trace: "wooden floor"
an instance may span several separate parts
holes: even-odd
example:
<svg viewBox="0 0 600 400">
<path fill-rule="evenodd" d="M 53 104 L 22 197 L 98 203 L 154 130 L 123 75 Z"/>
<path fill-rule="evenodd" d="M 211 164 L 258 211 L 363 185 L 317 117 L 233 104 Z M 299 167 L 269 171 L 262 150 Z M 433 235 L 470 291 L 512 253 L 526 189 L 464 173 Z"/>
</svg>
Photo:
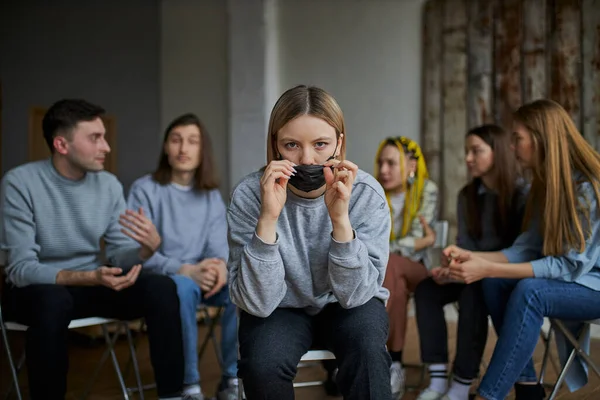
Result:
<svg viewBox="0 0 600 400">
<path fill-rule="evenodd" d="M 70 349 L 70 367 L 67 399 L 75 399 L 80 396 L 94 368 L 104 349 L 103 345 L 93 344 L 73 339 Z M 123 398 L 119 392 L 115 373 L 110 363 L 106 363 L 98 380 L 94 385 L 90 400 L 110 400 Z M 217 365 L 214 351 L 210 346 L 205 356 L 201 359 L 200 366 L 203 390 L 207 395 L 214 395 L 220 376 L 220 371 Z M 562 400 L 571 399 L 600 399 L 600 380 L 595 375 L 591 374 L 590 382 L 586 387 L 575 393 L 571 394 L 564 386 L 558 398 Z M 140 337 L 140 347 L 138 358 L 144 383 L 149 383 L 153 381 L 152 370 L 150 366 L 146 336 L 143 333 Z M 406 363 L 419 363 L 418 339 L 416 335 L 414 319 L 410 318 L 408 339 L 404 358 Z M 296 388 L 296 398 L 300 400 L 317 400 L 334 399 L 325 395 L 322 387 Z M 2 395 L 9 384 L 9 371 L 6 359 L 6 353 L 2 345 L 0 357 L 0 385 Z M 325 375 L 319 365 L 300 368 L 298 380 L 307 380 L 322 379 Z M 123 366 L 128 358 L 126 342 L 122 340 L 117 343 L 117 354 Z M 22 349 L 23 339 L 21 334 L 11 334 L 10 338 L 14 349 L 17 353 Z M 485 359 L 489 361 L 495 340 L 495 335 L 491 329 L 486 352 Z M 600 341 L 592 341 L 592 357 L 600 363 Z M 419 371 L 415 369 L 408 369 L 408 384 L 415 383 L 419 377 Z M 535 357 L 538 369 L 541 361 L 542 344 L 538 344 Z M 418 391 L 408 391 L 404 397 L 405 400 L 413 400 L 418 396 Z M 450 324 L 449 329 L 451 337 L 450 342 L 452 352 L 455 332 L 454 324 Z M 550 382 L 556 377 L 555 371 L 550 367 L 547 377 Z M 155 391 L 146 391 L 146 399 L 156 399 Z M 20 380 L 26 394 L 26 377 L 24 373 Z M 133 376 L 131 374 L 127 379 L 128 384 L 133 385 Z M 204 335 L 207 329 L 201 328 L 200 335 Z"/>
</svg>

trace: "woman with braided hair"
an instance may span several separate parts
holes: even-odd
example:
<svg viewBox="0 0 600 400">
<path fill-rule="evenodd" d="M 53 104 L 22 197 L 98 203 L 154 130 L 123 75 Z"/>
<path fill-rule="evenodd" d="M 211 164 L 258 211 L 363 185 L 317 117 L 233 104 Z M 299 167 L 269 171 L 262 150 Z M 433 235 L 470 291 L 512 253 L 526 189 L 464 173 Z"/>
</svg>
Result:
<svg viewBox="0 0 600 400">
<path fill-rule="evenodd" d="M 400 399 L 404 391 L 404 372 L 402 366 L 402 353 L 404 345 L 409 294 L 413 292 L 421 281 L 427 278 L 431 261 L 428 249 L 435 244 L 435 233 L 431 227 L 437 214 L 438 186 L 429 180 L 427 167 L 419 145 L 411 139 L 402 136 L 387 138 L 381 142 L 377 153 L 375 170 L 377 178 L 385 190 L 387 200 L 391 210 L 392 226 L 390 237 L 390 256 L 383 286 L 391 292 L 387 304 L 390 326 L 387 346 L 392 359 L 391 374 L 391 383 L 394 399 Z"/>
</svg>

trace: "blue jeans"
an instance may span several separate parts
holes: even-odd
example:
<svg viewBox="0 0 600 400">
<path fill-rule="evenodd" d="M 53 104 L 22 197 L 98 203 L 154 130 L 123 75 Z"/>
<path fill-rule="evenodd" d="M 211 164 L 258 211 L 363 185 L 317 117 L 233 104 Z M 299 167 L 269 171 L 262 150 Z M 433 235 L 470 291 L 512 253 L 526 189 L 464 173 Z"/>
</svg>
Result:
<svg viewBox="0 0 600 400">
<path fill-rule="evenodd" d="M 196 384 L 200 382 L 198 367 L 198 358 L 197 349 L 198 331 L 196 315 L 198 305 L 203 304 L 210 306 L 220 306 L 224 307 L 221 319 L 221 351 L 223 359 L 223 378 L 233 378 L 237 376 L 237 360 L 238 356 L 237 337 L 237 323 L 236 306 L 230 301 L 228 286 L 224 287 L 220 292 L 207 299 L 203 299 L 200 287 L 190 278 L 180 275 L 175 275 L 171 277 L 175 281 L 180 302 L 180 310 L 182 327 L 184 358 L 184 385 Z"/>
<path fill-rule="evenodd" d="M 515 382 L 535 382 L 537 379 L 532 358 L 540 333 L 544 317 L 556 318 L 563 320 L 582 321 L 600 318 L 600 293 L 579 284 L 551 279 L 530 278 L 526 279 L 499 279 L 489 278 L 482 281 L 484 298 L 493 322 L 498 338 L 490 364 L 478 390 L 479 395 L 489 400 L 505 399 Z"/>
</svg>

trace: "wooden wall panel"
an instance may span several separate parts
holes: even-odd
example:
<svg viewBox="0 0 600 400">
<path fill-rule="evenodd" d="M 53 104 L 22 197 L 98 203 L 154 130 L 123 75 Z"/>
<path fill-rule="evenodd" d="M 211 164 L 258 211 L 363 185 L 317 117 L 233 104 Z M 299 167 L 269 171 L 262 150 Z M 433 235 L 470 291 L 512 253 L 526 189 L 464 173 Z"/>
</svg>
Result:
<svg viewBox="0 0 600 400">
<path fill-rule="evenodd" d="M 422 143 L 427 160 L 432 166 L 432 177 L 441 188 L 441 217 L 449 220 L 452 229 L 455 225 L 456 194 L 466 180 L 462 146 L 466 130 L 491 118 L 510 129 L 512 111 L 524 103 L 541 98 L 551 98 L 562 104 L 571 115 L 585 137 L 596 149 L 600 149 L 600 0 L 430 0 L 425 4 L 423 37 L 424 41 L 423 122 Z"/>
<path fill-rule="evenodd" d="M 495 67 L 495 108 L 496 122 L 506 126 L 510 126 L 512 113 L 521 103 L 521 52 L 522 30 L 522 5 L 521 0 L 498 0 L 495 15 L 494 59 Z"/>
<path fill-rule="evenodd" d="M 468 127 L 493 122 L 492 98 L 493 94 L 493 21 L 494 1 L 486 0 L 469 0 L 468 5 L 469 18 L 468 27 L 468 56 L 468 84 L 467 97 Z"/>
<path fill-rule="evenodd" d="M 547 40 L 547 24 L 545 16 L 547 15 L 546 2 L 541 0 L 523 0 L 523 17 L 524 21 L 523 30 L 523 37 L 522 60 L 523 88 L 522 97 L 524 103 L 547 97 L 547 64 L 546 60 Z"/>
<path fill-rule="evenodd" d="M 442 51 L 441 42 L 442 34 L 442 7 L 437 6 L 440 1 L 431 1 L 424 6 L 424 63 L 425 67 L 423 73 L 423 107 L 426 111 L 423 115 L 423 131 L 422 149 L 428 168 L 431 180 L 438 182 L 441 178 L 441 129 L 441 65 L 438 60 Z"/>
<path fill-rule="evenodd" d="M 551 99 L 558 101 L 570 114 L 577 126 L 581 128 L 581 94 L 580 90 L 581 68 L 581 13 L 578 0 L 553 0 L 554 2 L 551 12 L 553 27 L 552 38 L 551 77 Z"/>
<path fill-rule="evenodd" d="M 466 169 L 464 165 L 464 152 L 463 148 L 464 136 L 467 129 L 466 97 L 467 77 L 466 71 L 467 65 L 466 40 L 467 34 L 467 0 L 448 0 L 444 3 L 442 70 L 442 83 L 443 105 L 442 124 L 443 128 L 442 147 L 443 154 L 442 158 L 444 175 L 442 183 L 438 182 L 443 199 L 441 217 L 448 220 L 453 228 L 456 224 L 456 205 L 457 193 L 466 181 Z M 450 237 L 454 237 L 451 232 Z"/>
<path fill-rule="evenodd" d="M 582 130 L 585 138 L 597 149 L 600 144 L 600 0 L 583 0 L 583 8 L 585 11 L 582 16 L 582 71 L 583 75 L 582 80 Z"/>
</svg>

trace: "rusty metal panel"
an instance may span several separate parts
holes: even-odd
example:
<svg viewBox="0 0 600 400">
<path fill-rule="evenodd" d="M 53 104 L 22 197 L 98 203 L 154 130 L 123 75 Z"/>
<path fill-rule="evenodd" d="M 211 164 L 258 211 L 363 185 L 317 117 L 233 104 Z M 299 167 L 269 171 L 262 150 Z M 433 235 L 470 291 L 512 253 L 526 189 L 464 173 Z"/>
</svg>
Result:
<svg viewBox="0 0 600 400">
<path fill-rule="evenodd" d="M 441 57 L 442 9 L 441 2 L 436 0 L 429 0 L 424 7 L 424 16 L 423 41 L 424 45 L 423 96 L 423 110 L 422 149 L 431 179 L 440 185 L 442 179 L 441 162 L 441 117 L 442 112 L 441 105 Z"/>
<path fill-rule="evenodd" d="M 456 222 L 456 204 L 458 191 L 467 182 L 466 171 L 464 164 L 464 137 L 467 127 L 466 93 L 467 87 L 467 54 L 466 50 L 467 28 L 467 0 L 448 0 L 444 2 L 443 35 L 442 74 L 443 112 L 442 123 L 443 129 L 442 148 L 443 154 L 442 158 L 444 178 L 440 188 L 443 199 L 442 217 L 448 220 L 453 232 L 455 232 Z"/>
<path fill-rule="evenodd" d="M 523 81 L 523 90 L 522 95 L 524 104 L 525 103 L 538 99 L 547 97 L 547 90 L 548 84 L 546 74 L 547 67 L 546 50 L 547 17 L 546 0 L 523 0 L 523 16 L 524 20 L 523 31 L 522 65 Z"/>
<path fill-rule="evenodd" d="M 493 32 L 493 17 L 494 1 L 486 0 L 469 0 L 468 5 L 468 68 L 468 87 L 467 96 L 468 124 L 469 128 L 486 123 L 493 122 L 492 97 Z"/>
<path fill-rule="evenodd" d="M 577 126 L 581 129 L 581 93 L 580 89 L 581 69 L 581 15 L 580 0 L 554 0 L 553 8 L 551 13 L 553 20 L 552 50 L 551 63 L 551 97 L 562 105 L 569 113 Z"/>
<path fill-rule="evenodd" d="M 583 74 L 582 81 L 582 114 L 583 118 L 582 129 L 584 136 L 592 146 L 599 150 L 600 144 L 600 0 L 583 0 L 582 3 L 582 70 Z"/>
<path fill-rule="evenodd" d="M 521 51 L 522 29 L 522 4 L 520 0 L 499 0 L 497 4 L 495 19 L 495 52 L 494 56 L 495 70 L 495 110 L 496 122 L 510 129 L 513 111 L 521 105 Z"/>
</svg>

